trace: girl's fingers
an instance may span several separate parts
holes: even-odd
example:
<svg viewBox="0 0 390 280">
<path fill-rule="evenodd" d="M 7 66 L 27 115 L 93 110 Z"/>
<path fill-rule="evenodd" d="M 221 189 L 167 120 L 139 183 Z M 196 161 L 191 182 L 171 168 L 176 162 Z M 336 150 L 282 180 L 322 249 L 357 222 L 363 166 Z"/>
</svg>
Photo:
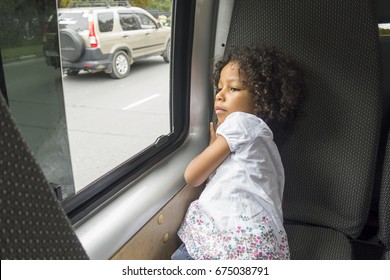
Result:
<svg viewBox="0 0 390 280">
<path fill-rule="evenodd" d="M 214 126 L 212 122 L 210 124 L 210 144 L 214 142 L 216 138 L 216 134 Z"/>
</svg>

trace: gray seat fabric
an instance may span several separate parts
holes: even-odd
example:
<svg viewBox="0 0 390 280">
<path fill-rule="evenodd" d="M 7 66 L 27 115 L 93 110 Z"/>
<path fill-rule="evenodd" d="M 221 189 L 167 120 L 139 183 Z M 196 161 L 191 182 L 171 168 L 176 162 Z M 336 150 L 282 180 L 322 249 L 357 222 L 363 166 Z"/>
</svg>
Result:
<svg viewBox="0 0 390 280">
<path fill-rule="evenodd" d="M 292 133 L 284 144 L 279 147 L 286 174 L 286 181 L 284 199 L 284 216 L 290 243 L 291 255 L 293 259 L 349 259 L 354 258 L 349 239 L 359 237 L 367 218 L 373 187 L 377 151 L 379 138 L 382 106 L 379 55 L 378 28 L 372 0 L 303 0 L 299 1 L 277 0 L 236 0 L 226 46 L 238 45 L 259 44 L 274 45 L 291 56 L 300 63 L 305 73 L 308 96 L 304 106 L 305 115 L 297 122 Z"/>
<path fill-rule="evenodd" d="M 381 183 L 381 188 L 379 202 L 379 225 L 378 236 L 379 240 L 383 243 L 385 249 L 383 256 L 384 259 L 390 260 L 390 132 L 388 133 L 387 144 L 383 167 Z"/>
<path fill-rule="evenodd" d="M 297 259 L 334 259 L 337 255 L 337 259 L 347 259 L 351 258 L 352 247 L 347 237 L 343 234 L 327 228 L 301 225 L 286 225 L 286 230 L 288 234 L 289 243 L 294 257 Z"/>
<path fill-rule="evenodd" d="M 382 65 L 383 81 L 384 103 L 384 108 L 386 113 L 388 114 L 386 116 L 389 120 L 390 116 L 390 36 L 383 36 L 381 37 L 380 38 L 381 49 Z"/>
<path fill-rule="evenodd" d="M 43 259 L 89 259 L 73 230 L 72 226 L 56 198 L 52 189 L 49 185 L 35 160 L 29 151 L 11 117 L 0 91 L 0 184 L 1 192 L 0 203 L 1 207 L 0 216 L 1 232 L 0 236 L 1 252 L 0 259 L 32 259 L 36 260 Z"/>
</svg>

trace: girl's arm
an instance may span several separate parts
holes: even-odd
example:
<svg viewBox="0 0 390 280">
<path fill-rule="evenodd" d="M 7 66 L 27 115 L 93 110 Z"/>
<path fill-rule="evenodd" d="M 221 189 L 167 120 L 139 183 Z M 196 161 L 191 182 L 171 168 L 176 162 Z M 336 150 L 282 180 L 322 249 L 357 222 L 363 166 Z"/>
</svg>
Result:
<svg viewBox="0 0 390 280">
<path fill-rule="evenodd" d="M 211 139 L 210 144 L 205 150 L 194 159 L 190 163 L 187 167 L 184 176 L 186 181 L 188 185 L 195 187 L 201 185 L 211 174 L 226 158 L 230 154 L 230 150 L 227 142 L 225 138 L 221 136 L 217 137 L 212 122 L 210 128 Z"/>
</svg>

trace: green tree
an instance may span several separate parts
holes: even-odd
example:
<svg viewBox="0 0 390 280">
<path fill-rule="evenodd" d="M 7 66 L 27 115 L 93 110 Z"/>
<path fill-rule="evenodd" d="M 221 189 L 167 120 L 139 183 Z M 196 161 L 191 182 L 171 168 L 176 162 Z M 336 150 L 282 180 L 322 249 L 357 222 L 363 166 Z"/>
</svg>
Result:
<svg viewBox="0 0 390 280">
<path fill-rule="evenodd" d="M 150 0 L 134 0 L 130 1 L 130 3 L 132 6 L 140 7 L 144 9 L 148 8 L 149 6 L 149 4 Z"/>
<path fill-rule="evenodd" d="M 59 0 L 59 7 L 62 8 L 68 7 L 71 4 L 77 2 L 83 2 L 90 3 L 97 2 L 106 3 L 104 2 L 114 3 L 117 1 L 113 0 Z M 133 1 L 129 1 L 130 3 Z M 147 1 L 149 0 L 145 0 Z"/>
<path fill-rule="evenodd" d="M 168 12 L 171 11 L 172 0 L 129 0 L 129 2 L 132 6 L 144 8 L 142 9 L 150 9 Z M 93 2 L 93 0 L 59 0 L 58 4 L 60 8 L 68 7 L 71 3 L 78 2 Z M 111 0 L 103 1 L 105 0 L 100 0 L 100 2 L 108 2 L 112 3 L 116 2 L 115 0 Z M 99 0 L 98 0 L 94 2 L 99 2 Z"/>
<path fill-rule="evenodd" d="M 385 36 L 390 36 L 390 29 L 380 28 L 379 27 L 379 31 L 380 35 Z"/>
<path fill-rule="evenodd" d="M 171 11 L 172 0 L 150 0 L 149 7 L 149 9 L 155 9 L 161 11 Z"/>
<path fill-rule="evenodd" d="M 68 7 L 69 4 L 71 0 L 60 0 L 58 3 L 60 8 Z"/>
</svg>

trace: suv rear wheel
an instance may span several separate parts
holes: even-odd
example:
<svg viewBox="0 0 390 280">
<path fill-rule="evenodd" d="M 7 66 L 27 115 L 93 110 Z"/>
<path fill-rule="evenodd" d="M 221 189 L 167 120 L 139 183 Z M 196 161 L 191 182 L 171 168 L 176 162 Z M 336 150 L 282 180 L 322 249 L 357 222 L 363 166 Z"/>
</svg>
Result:
<svg viewBox="0 0 390 280">
<path fill-rule="evenodd" d="M 127 77 L 129 75 L 130 71 L 130 69 L 129 58 L 125 51 L 119 51 L 113 55 L 112 68 L 111 77 L 114 78 L 119 79 Z"/>
<path fill-rule="evenodd" d="M 163 56 L 164 61 L 167 63 L 171 62 L 170 61 L 170 56 L 171 44 L 170 40 L 169 40 L 166 46 L 166 48 L 162 56 Z"/>
</svg>

